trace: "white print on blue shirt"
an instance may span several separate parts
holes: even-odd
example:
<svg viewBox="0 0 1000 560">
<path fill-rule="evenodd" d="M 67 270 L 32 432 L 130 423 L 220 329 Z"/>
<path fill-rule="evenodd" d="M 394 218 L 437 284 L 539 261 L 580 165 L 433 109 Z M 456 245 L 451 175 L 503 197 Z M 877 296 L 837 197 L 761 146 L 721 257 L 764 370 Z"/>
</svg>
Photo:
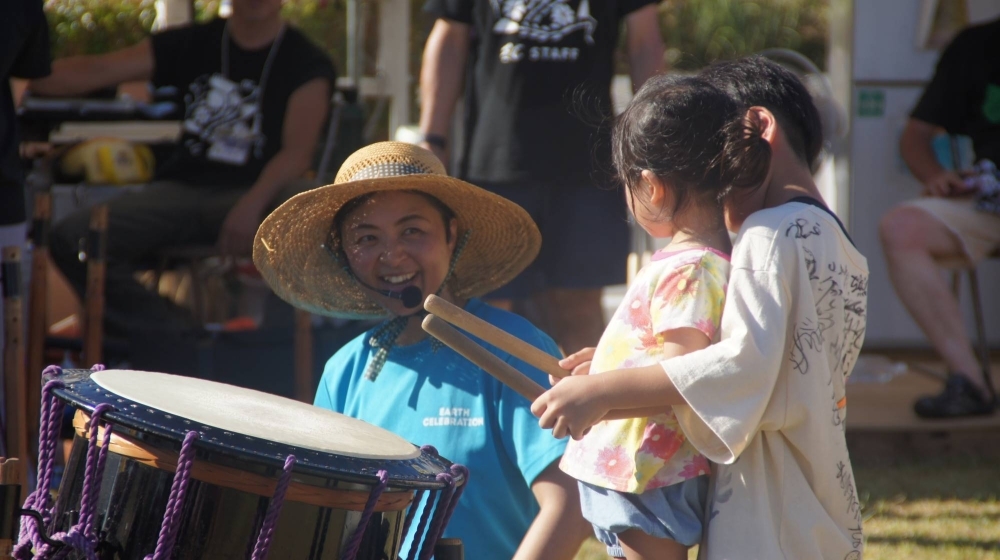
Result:
<svg viewBox="0 0 1000 560">
<path fill-rule="evenodd" d="M 485 423 L 483 416 L 472 417 L 470 408 L 455 407 L 453 408 L 445 407 L 439 408 L 437 417 L 430 416 L 423 419 L 422 424 L 426 427 L 451 426 L 472 427 L 483 427 Z"/>
</svg>

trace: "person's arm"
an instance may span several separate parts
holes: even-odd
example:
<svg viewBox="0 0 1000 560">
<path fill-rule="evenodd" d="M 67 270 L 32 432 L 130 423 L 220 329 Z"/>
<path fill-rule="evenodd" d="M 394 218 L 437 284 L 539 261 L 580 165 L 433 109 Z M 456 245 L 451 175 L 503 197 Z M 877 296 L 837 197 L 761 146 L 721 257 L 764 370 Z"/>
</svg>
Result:
<svg viewBox="0 0 1000 560">
<path fill-rule="evenodd" d="M 51 74 L 44 78 L 32 80 L 27 88 L 34 94 L 42 96 L 69 96 L 80 95 L 129 81 L 143 81 L 152 79 L 154 67 L 154 61 L 150 39 L 148 38 L 135 45 L 115 52 L 98 55 L 75 56 L 53 61 Z"/>
<path fill-rule="evenodd" d="M 582 543 L 592 532 L 591 525 L 582 517 L 577 482 L 559 469 L 555 461 L 538 475 L 532 484 L 531 489 L 539 504 L 540 509 L 528 531 L 525 535 L 514 557 L 517 560 L 543 559 L 548 560 L 572 559 L 578 551 Z"/>
<path fill-rule="evenodd" d="M 577 375 L 563 379 L 551 389 L 536 399 L 532 405 L 532 412 L 538 417 L 541 428 L 552 429 L 554 437 L 561 438 L 569 435 L 578 440 L 611 410 L 665 407 L 686 403 L 683 397 L 658 363 L 649 366 L 608 371 L 597 375 Z M 663 333 L 663 359 L 679 356 L 707 347 L 710 341 L 704 333 L 694 328 L 679 328 Z"/>
<path fill-rule="evenodd" d="M 778 429 L 784 422 L 780 403 L 776 404 L 776 414 L 765 417 L 774 394 L 784 362 L 788 359 L 792 342 L 791 312 L 793 301 L 785 277 L 796 277 L 797 256 L 792 243 L 787 243 L 779 262 L 790 263 L 791 273 L 748 262 L 747 267 L 733 266 L 722 319 L 722 339 L 702 350 L 662 361 L 660 365 L 685 402 L 672 408 L 688 440 L 711 461 L 723 464 L 733 463 L 760 430 Z M 754 244 L 754 240 L 744 239 L 741 244 Z M 763 260 L 779 261 L 771 255 Z M 761 247 L 760 252 L 766 254 L 769 249 Z"/>
<path fill-rule="evenodd" d="M 421 134 L 438 136 L 448 141 L 454 109 L 462 89 L 469 44 L 470 25 L 439 17 L 435 23 L 426 43 L 424 51 L 420 79 L 421 105 L 420 128 Z M 447 156 L 448 150 L 436 145 L 424 142 L 420 145 L 431 150 L 447 165 Z"/>
<path fill-rule="evenodd" d="M 659 18 L 656 4 L 650 4 L 632 12 L 626 16 L 627 47 L 633 91 L 637 91 L 646 80 L 652 76 L 665 71 L 666 67 L 664 59 L 665 47 L 660 33 Z"/>
<path fill-rule="evenodd" d="M 943 197 L 967 193 L 970 189 L 966 187 L 961 177 L 955 171 L 946 169 L 940 165 L 932 146 L 933 138 L 941 131 L 939 126 L 911 117 L 907 122 L 900 139 L 900 154 L 913 174 L 925 187 L 925 194 L 936 197 Z"/>
<path fill-rule="evenodd" d="M 289 98 L 282 129 L 282 147 L 272 159 L 267 162 L 258 178 L 247 193 L 243 195 L 226 216 L 221 228 L 218 243 L 221 253 L 229 255 L 249 255 L 252 249 L 253 240 L 264 210 L 283 186 L 289 181 L 300 178 L 310 168 L 319 134 L 326 121 L 329 102 L 329 81 L 324 78 L 315 78 L 296 89 Z"/>
</svg>

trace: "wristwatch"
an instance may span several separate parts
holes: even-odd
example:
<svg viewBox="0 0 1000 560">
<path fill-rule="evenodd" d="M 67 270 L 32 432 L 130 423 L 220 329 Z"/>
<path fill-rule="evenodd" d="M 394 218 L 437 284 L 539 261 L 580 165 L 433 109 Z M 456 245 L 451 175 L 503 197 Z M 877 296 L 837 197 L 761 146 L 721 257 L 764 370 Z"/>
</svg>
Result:
<svg viewBox="0 0 1000 560">
<path fill-rule="evenodd" d="M 447 148 L 447 138 L 443 135 L 431 133 L 421 134 L 421 141 L 438 148 L 444 150 Z"/>
</svg>

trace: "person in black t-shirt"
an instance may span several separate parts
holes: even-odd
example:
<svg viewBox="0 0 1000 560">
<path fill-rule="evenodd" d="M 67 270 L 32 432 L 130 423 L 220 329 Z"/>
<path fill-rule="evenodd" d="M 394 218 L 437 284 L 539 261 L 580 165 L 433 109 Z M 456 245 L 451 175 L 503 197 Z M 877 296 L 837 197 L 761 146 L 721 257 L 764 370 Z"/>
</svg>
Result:
<svg viewBox="0 0 1000 560">
<path fill-rule="evenodd" d="M 932 147 L 932 139 L 942 129 L 950 134 L 963 134 L 971 137 L 976 157 L 1000 163 L 1000 56 L 1000 19 L 962 31 L 941 55 L 933 78 L 913 111 L 901 137 L 901 154 L 913 173 L 924 185 L 924 197 L 903 203 L 885 214 L 880 223 L 880 234 L 891 278 L 897 294 L 948 366 L 950 372 L 944 391 L 938 395 L 921 398 L 913 407 L 920 417 L 937 418 L 990 414 L 995 410 L 996 397 L 986 382 L 968 336 L 958 302 L 937 269 L 936 262 L 955 260 L 976 263 L 1000 246 L 1000 216 L 975 209 L 973 194 L 958 173 L 940 166 Z"/>
<path fill-rule="evenodd" d="M 231 18 L 167 30 L 126 49 L 104 55 L 75 57 L 55 61 L 51 77 L 30 83 L 31 92 L 41 95 L 76 95 L 128 81 L 151 80 L 154 86 L 177 86 L 185 109 L 182 139 L 158 168 L 154 181 L 140 192 L 126 194 L 111 201 L 107 261 L 105 326 L 113 333 L 144 325 L 189 327 L 189 319 L 166 301 L 133 281 L 134 266 L 165 246 L 217 243 L 223 253 L 237 256 L 250 255 L 253 238 L 263 214 L 289 184 L 301 178 L 310 167 L 317 140 L 326 119 L 335 73 L 329 58 L 280 18 L 281 0 L 234 0 Z M 87 269 L 78 259 L 79 243 L 88 231 L 88 211 L 79 211 L 55 225 L 51 243 L 52 258 L 82 296 Z"/>
<path fill-rule="evenodd" d="M 23 182 L 23 172 L 19 155 L 19 140 L 12 93 L 10 87 L 10 77 L 35 78 L 47 75 L 50 71 L 49 36 L 41 0 L 11 0 L 3 6 L 3 15 L 0 19 L 0 247 L 24 245 L 26 235 L 25 194 Z M 0 350 L 2 350 L 4 338 L 3 325 L 0 320 Z M 3 316 L 3 298 L 0 298 L 0 316 Z"/>
<path fill-rule="evenodd" d="M 513 299 L 534 296 L 554 338 L 567 354 L 596 344 L 603 330 L 601 287 L 624 282 L 629 238 L 623 194 L 609 188 L 602 176 L 609 168 L 608 126 L 593 126 L 598 120 L 607 124 L 612 113 L 610 89 L 620 22 L 625 23 L 633 87 L 637 89 L 648 77 L 663 69 L 663 46 L 655 0 L 428 0 L 424 10 L 437 18 L 425 47 L 421 77 L 422 110 L 420 124 L 425 146 L 447 162 L 446 146 L 454 109 L 466 75 L 464 140 L 456 175 L 521 204 L 532 215 L 544 236 L 540 257 L 522 275 L 490 296 L 494 303 L 507 308 Z"/>
</svg>

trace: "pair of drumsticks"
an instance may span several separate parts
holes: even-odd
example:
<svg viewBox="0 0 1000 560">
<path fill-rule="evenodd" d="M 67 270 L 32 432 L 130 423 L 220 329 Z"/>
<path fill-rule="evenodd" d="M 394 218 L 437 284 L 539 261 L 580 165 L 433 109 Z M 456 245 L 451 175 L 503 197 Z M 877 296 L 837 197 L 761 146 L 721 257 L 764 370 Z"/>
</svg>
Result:
<svg viewBox="0 0 1000 560">
<path fill-rule="evenodd" d="M 429 313 L 422 322 L 422 328 L 430 334 L 530 401 L 535 400 L 547 390 L 451 326 L 459 327 L 547 374 L 558 379 L 569 376 L 570 372 L 559 366 L 558 359 L 536 347 L 500 329 L 435 295 L 430 295 L 425 300 L 424 307 Z M 665 412 L 661 407 L 611 410 L 603 419 L 610 420 L 651 416 Z"/>
</svg>

